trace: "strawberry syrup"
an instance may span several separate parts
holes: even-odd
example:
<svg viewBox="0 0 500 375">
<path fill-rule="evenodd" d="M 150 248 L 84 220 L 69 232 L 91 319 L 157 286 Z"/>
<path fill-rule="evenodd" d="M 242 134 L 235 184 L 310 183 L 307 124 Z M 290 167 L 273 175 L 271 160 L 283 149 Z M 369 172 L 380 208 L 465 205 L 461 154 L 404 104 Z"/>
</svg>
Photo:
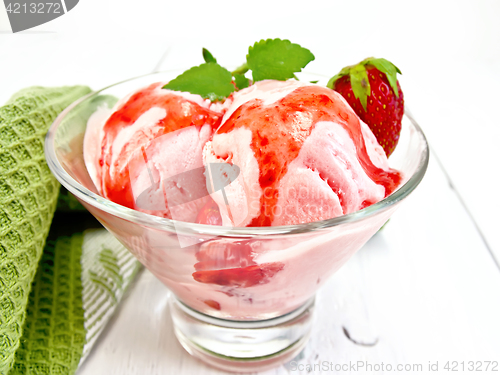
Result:
<svg viewBox="0 0 500 375">
<path fill-rule="evenodd" d="M 261 264 L 257 264 L 253 259 L 254 255 L 250 241 L 218 241 L 214 241 L 205 243 L 196 254 L 197 262 L 194 266 L 196 271 L 192 275 L 195 280 L 202 283 L 215 284 L 228 287 L 245 288 L 268 283 L 273 276 L 284 268 L 284 264 L 280 262 L 274 262 Z"/>
<path fill-rule="evenodd" d="M 211 125 L 214 130 L 218 127 L 222 118 L 220 114 L 205 108 L 180 96 L 165 90 L 159 92 L 159 88 L 163 83 L 155 83 L 142 90 L 135 93 L 116 111 L 109 118 L 103 128 L 104 134 L 100 163 L 103 169 L 102 190 L 108 199 L 127 207 L 134 208 L 134 200 L 130 185 L 129 172 L 126 166 L 131 154 L 142 146 L 146 148 L 152 140 L 165 134 L 190 126 L 200 127 L 206 124 Z M 121 150 L 113 150 L 113 142 L 121 131 L 132 125 L 146 112 L 154 107 L 163 108 L 167 110 L 167 116 L 156 123 L 135 133 Z M 113 152 L 120 152 L 120 156 L 116 158 L 113 166 L 111 166 Z M 113 178 L 110 173 L 112 168 L 116 171 Z"/>
</svg>

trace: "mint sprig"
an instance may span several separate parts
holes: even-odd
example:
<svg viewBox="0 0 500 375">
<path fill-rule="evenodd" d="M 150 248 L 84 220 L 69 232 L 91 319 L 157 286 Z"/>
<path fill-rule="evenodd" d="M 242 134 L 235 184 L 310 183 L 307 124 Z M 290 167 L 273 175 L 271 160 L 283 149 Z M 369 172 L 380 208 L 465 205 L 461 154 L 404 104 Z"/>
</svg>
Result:
<svg viewBox="0 0 500 375">
<path fill-rule="evenodd" d="M 284 80 L 296 78 L 295 73 L 299 72 L 311 61 L 315 59 L 314 55 L 307 49 L 292 43 L 288 40 L 274 39 L 270 39 L 257 42 L 249 48 L 245 63 L 232 72 L 230 72 L 217 63 L 217 59 L 204 47 L 202 52 L 205 63 L 186 71 L 167 84 L 162 88 L 178 91 L 184 91 L 199 95 L 212 101 L 223 100 L 235 91 L 235 86 L 239 90 L 249 87 L 250 81 L 244 74 L 251 69 L 254 82 L 267 79 Z"/>
<path fill-rule="evenodd" d="M 192 68 L 186 71 L 170 82 L 162 87 L 165 89 L 188 92 L 199 95 L 212 101 L 223 100 L 229 96 L 235 89 L 232 83 L 232 76 L 230 72 L 215 62 L 208 62 Z"/>
<path fill-rule="evenodd" d="M 247 57 L 247 64 L 249 69 L 252 70 L 252 76 L 254 81 L 258 81 L 267 79 L 286 80 L 294 77 L 294 73 L 300 72 L 307 64 L 315 59 L 314 55 L 307 49 L 292 43 L 288 40 L 274 39 L 262 40 L 249 47 L 249 51 Z"/>
<path fill-rule="evenodd" d="M 250 83 L 249 79 L 244 76 L 243 74 L 233 73 L 234 79 L 236 86 L 238 89 L 239 90 L 249 87 L 249 83 Z"/>
</svg>

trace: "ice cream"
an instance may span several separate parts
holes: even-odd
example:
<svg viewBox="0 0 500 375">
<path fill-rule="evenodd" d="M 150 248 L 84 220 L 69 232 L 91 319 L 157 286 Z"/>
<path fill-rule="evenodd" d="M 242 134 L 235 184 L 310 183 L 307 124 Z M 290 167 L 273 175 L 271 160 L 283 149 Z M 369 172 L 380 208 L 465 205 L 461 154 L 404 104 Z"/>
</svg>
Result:
<svg viewBox="0 0 500 375">
<path fill-rule="evenodd" d="M 385 154 L 369 128 L 361 121 L 341 96 L 330 89 L 306 82 L 263 80 L 233 94 L 222 104 L 215 104 L 196 95 L 164 90 L 160 82 L 141 89 L 122 100 L 112 109 L 102 108 L 89 120 L 84 149 L 87 168 L 98 190 L 103 196 L 120 204 L 159 216 L 185 221 L 230 226 L 251 226 L 262 227 L 306 223 L 327 219 L 360 210 L 386 197 L 398 186 L 401 174 L 389 168 Z M 376 232 L 392 213 L 392 207 L 369 219 L 350 222 L 326 231 L 314 231 L 288 236 L 246 237 L 194 235 L 189 246 L 180 246 L 180 236 L 173 232 L 143 229 L 109 216 L 102 220 L 179 299 L 192 308 L 207 314 L 232 319 L 267 319 L 287 313 L 305 303 L 315 290 Z M 222 165 L 237 167 L 239 174 L 231 180 Z M 223 191 L 214 187 L 227 178 Z"/>
<path fill-rule="evenodd" d="M 220 190 L 212 194 L 220 209 L 224 226 L 268 226 L 297 224 L 322 220 L 357 211 L 381 200 L 396 188 L 400 180 L 399 173 L 390 169 L 384 152 L 371 131 L 356 115 L 341 95 L 332 90 L 316 85 L 293 80 L 283 81 L 265 80 L 233 94 L 232 102 L 212 140 L 205 145 L 204 156 L 205 164 L 221 162 L 238 165 L 241 171 L 239 178 L 225 188 L 227 205 Z M 208 184 L 223 177 L 210 173 Z"/>
<path fill-rule="evenodd" d="M 315 57 L 310 51 L 287 40 L 267 39 L 250 46 L 244 62 L 232 71 L 222 66 L 210 52 L 203 50 L 204 63 L 181 72 L 168 71 L 136 78 L 103 89 L 68 108 L 53 125 L 46 142 L 48 164 L 58 178 L 100 222 L 166 287 L 174 330 L 182 345 L 191 353 L 223 369 L 251 371 L 292 358 L 302 349 L 310 332 L 313 312 L 315 292 L 361 248 L 382 226 L 420 182 L 427 166 L 429 153 L 424 134 L 410 116 L 403 116 L 404 100 L 397 78 L 400 69 L 384 59 L 370 58 L 342 70 L 327 81 L 320 78 L 325 87 L 314 83 L 318 76 L 301 70 Z M 88 122 L 82 151 L 83 121 L 100 105 Z M 150 84 L 152 78 L 163 82 Z M 115 105 L 116 96 L 123 98 Z"/>
<path fill-rule="evenodd" d="M 135 92 L 118 102 L 113 109 L 102 108 L 91 117 L 85 137 L 85 160 L 90 175 L 100 193 L 105 197 L 119 204 L 155 215 L 183 221 L 200 222 L 200 213 L 205 205 L 214 208 L 208 192 L 217 204 L 224 226 L 268 226 L 298 224 L 328 219 L 359 210 L 383 199 L 397 187 L 400 179 L 399 173 L 390 169 L 384 152 L 371 131 L 356 115 L 344 99 L 334 91 L 314 84 L 293 80 L 285 81 L 263 80 L 233 94 L 224 104 L 211 102 L 196 95 L 162 89 L 163 83 L 156 83 Z M 227 170 L 212 168 L 219 163 L 237 166 L 240 172 L 236 180 L 227 181 L 225 190 L 215 189 L 216 181 L 224 180 Z M 204 167 L 212 165 L 211 172 Z"/>
<path fill-rule="evenodd" d="M 203 171 L 202 151 L 205 144 L 211 137 L 221 120 L 220 104 L 213 104 L 208 100 L 204 100 L 198 95 L 183 93 L 162 89 L 163 83 L 156 83 L 140 89 L 118 102 L 113 109 L 102 108 L 89 119 L 87 130 L 84 141 L 84 152 L 85 162 L 90 175 L 99 193 L 111 200 L 124 206 L 162 217 L 173 218 L 182 221 L 195 221 L 200 210 L 206 203 L 208 198 Z M 182 181 L 184 172 L 189 172 L 189 182 Z"/>
</svg>

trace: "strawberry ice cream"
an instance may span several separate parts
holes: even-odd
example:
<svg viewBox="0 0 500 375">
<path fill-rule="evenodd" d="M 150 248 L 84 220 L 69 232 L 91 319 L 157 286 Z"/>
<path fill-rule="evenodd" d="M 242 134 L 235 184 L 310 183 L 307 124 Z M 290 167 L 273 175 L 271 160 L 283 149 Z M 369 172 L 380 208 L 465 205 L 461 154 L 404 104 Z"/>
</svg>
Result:
<svg viewBox="0 0 500 375">
<path fill-rule="evenodd" d="M 422 180 L 430 156 L 424 134 L 410 116 L 404 115 L 404 99 L 397 77 L 401 70 L 384 58 L 369 58 L 341 70 L 321 86 L 316 75 L 302 71 L 315 57 L 309 50 L 287 40 L 263 39 L 250 46 L 244 62 L 232 71 L 219 64 L 213 54 L 203 48 L 203 63 L 181 71 L 159 72 L 118 83 L 89 95 L 62 112 L 48 133 L 46 143 L 48 165 L 62 184 L 168 289 L 168 309 L 178 341 L 191 354 L 220 369 L 239 372 L 260 372 L 296 357 L 304 347 L 311 332 L 314 309 L 314 297 L 319 288 L 374 235 Z M 86 127 L 83 121 L 92 111 Z"/>
<path fill-rule="evenodd" d="M 390 169 L 384 152 L 371 131 L 356 115 L 344 99 L 336 92 L 323 87 L 298 81 L 276 81 L 268 80 L 259 82 L 234 94 L 232 103 L 225 114 L 221 125 L 205 147 L 204 156 L 205 164 L 221 162 L 238 165 L 241 170 L 241 175 L 224 189 L 229 201 L 227 206 L 220 191 L 211 194 L 221 210 L 223 226 L 267 226 L 299 224 L 327 219 L 360 210 L 383 199 L 397 187 L 400 180 L 399 173 Z M 208 185 L 215 179 L 225 178 L 212 172 L 208 177 Z"/>
<path fill-rule="evenodd" d="M 203 100 L 201 96 L 162 89 L 162 83 L 156 83 L 137 91 L 119 102 L 113 109 L 102 108 L 90 118 L 85 138 L 84 149 L 87 168 L 100 194 L 116 203 L 155 215 L 187 222 L 198 222 L 231 227 L 268 227 L 314 222 L 351 213 L 380 201 L 399 186 L 401 175 L 389 167 L 384 151 L 368 127 L 361 121 L 341 96 L 328 88 L 304 82 L 263 80 L 233 94 L 222 104 Z M 182 234 L 140 230 L 124 221 L 115 224 L 111 216 L 102 220 L 181 301 L 198 311 L 215 316 L 239 320 L 265 319 L 285 314 L 305 303 L 319 286 L 371 237 L 390 216 L 392 207 L 369 219 L 347 223 L 341 228 L 286 236 L 274 235 L 264 238 L 194 235 L 188 246 L 180 245 Z M 237 178 L 232 178 L 222 165 L 231 166 L 238 170 Z"/>
<path fill-rule="evenodd" d="M 156 83 L 133 93 L 116 104 L 113 109 L 102 108 L 90 118 L 84 142 L 84 155 L 88 171 L 99 193 L 105 197 L 124 206 L 155 215 L 182 221 L 195 221 L 200 210 L 209 199 L 204 180 L 202 156 L 203 145 L 211 138 L 213 132 L 220 123 L 221 113 L 212 109 L 221 106 L 202 99 L 199 95 L 169 91 L 161 88 L 165 83 Z M 182 172 L 189 172 L 189 182 L 182 178 Z"/>
</svg>

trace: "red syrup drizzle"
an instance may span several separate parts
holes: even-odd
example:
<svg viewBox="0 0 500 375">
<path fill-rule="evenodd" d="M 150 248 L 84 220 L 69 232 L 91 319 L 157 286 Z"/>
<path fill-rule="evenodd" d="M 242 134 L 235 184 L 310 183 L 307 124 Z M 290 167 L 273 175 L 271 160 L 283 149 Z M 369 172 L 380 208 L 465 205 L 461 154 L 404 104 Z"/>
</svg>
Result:
<svg viewBox="0 0 500 375">
<path fill-rule="evenodd" d="M 209 200 L 200 211 L 197 216 L 196 223 L 201 224 L 213 225 L 222 226 L 222 219 L 219 208 L 217 204 L 214 200 L 210 198 Z"/>
<path fill-rule="evenodd" d="M 133 94 L 121 107 L 110 116 L 103 128 L 104 133 L 100 163 L 102 170 L 102 190 L 106 197 L 114 202 L 134 209 L 134 200 L 130 184 L 129 173 L 126 164 L 131 154 L 142 147 L 146 147 L 154 139 L 168 133 L 191 126 L 201 127 L 206 124 L 211 125 L 214 130 L 219 126 L 222 119 L 222 114 L 212 111 L 173 93 L 158 91 L 162 83 L 154 83 L 142 90 Z M 112 146 L 113 142 L 121 131 L 135 123 L 138 118 L 153 107 L 163 108 L 167 110 L 167 116 L 156 123 L 141 131 L 136 132 L 122 149 L 113 166 L 115 170 L 115 176 L 111 177 L 110 173 L 113 151 Z"/>
<path fill-rule="evenodd" d="M 198 261 L 194 266 L 196 271 L 192 275 L 195 281 L 208 284 L 214 284 L 226 287 L 235 288 L 244 288 L 258 285 L 262 285 L 270 282 L 273 276 L 284 268 L 284 264 L 280 262 L 274 262 L 261 264 L 257 264 L 253 259 L 254 255 L 249 241 L 238 241 L 228 242 L 213 240 L 200 245 L 196 255 Z M 222 220 L 218 206 L 212 199 L 202 209 L 197 218 L 197 223 L 213 225 L 222 225 Z M 220 305 L 217 301 L 211 300 L 204 300 L 205 304 L 217 310 L 220 310 Z M 230 296 L 234 296 L 234 290 L 226 290 L 223 292 Z M 249 302 L 253 300 L 250 297 Z"/>
<path fill-rule="evenodd" d="M 359 120 L 352 110 L 340 97 L 337 93 L 330 89 L 316 86 L 307 86 L 298 88 L 280 100 L 270 105 L 263 105 L 262 100 L 254 99 L 240 106 L 222 126 L 217 130 L 217 134 L 229 132 L 236 128 L 246 127 L 252 131 L 251 147 L 258 162 L 260 170 L 259 182 L 262 190 L 268 193 L 261 196 L 261 213 L 249 223 L 248 227 L 270 226 L 273 220 L 273 209 L 277 202 L 279 194 L 278 188 L 279 182 L 287 172 L 288 166 L 297 156 L 305 140 L 310 134 L 315 124 L 321 121 L 331 121 L 341 124 L 347 132 L 354 143 L 357 153 L 357 157 L 363 169 L 370 179 L 385 188 L 385 196 L 391 194 L 398 186 L 401 180 L 401 174 L 394 170 L 386 171 L 375 166 L 368 156 Z M 365 201 L 362 209 L 374 203 Z"/>
<path fill-rule="evenodd" d="M 249 241 L 240 241 L 226 242 L 218 240 L 204 243 L 196 255 L 198 261 L 194 266 L 196 271 L 192 275 L 195 281 L 202 283 L 213 284 L 230 287 L 243 288 L 259 285 L 267 284 L 275 274 L 279 272 L 284 268 L 284 264 L 280 262 L 274 262 L 258 264 L 253 260 L 254 254 L 251 245 Z"/>
</svg>

